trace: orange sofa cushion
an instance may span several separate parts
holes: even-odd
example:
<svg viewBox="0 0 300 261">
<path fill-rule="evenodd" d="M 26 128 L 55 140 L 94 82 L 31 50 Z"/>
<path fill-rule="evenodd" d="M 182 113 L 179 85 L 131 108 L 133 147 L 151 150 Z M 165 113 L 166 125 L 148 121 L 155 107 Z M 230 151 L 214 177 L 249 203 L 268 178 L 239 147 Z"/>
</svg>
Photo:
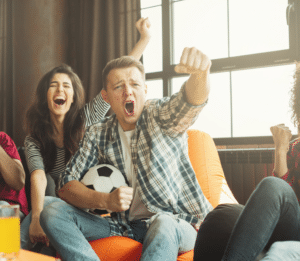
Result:
<svg viewBox="0 0 300 261">
<path fill-rule="evenodd" d="M 196 174 L 196 177 L 203 192 L 206 197 L 215 209 L 217 205 L 225 203 L 238 203 L 231 191 L 226 181 L 217 150 L 213 140 L 210 135 L 204 132 L 197 130 L 188 130 L 188 139 L 189 157 L 194 170 Z"/>
<path fill-rule="evenodd" d="M 219 204 L 228 203 L 238 203 L 234 197 L 226 181 L 217 150 L 211 137 L 206 133 L 196 130 L 188 130 L 188 145 L 190 161 L 196 174 L 197 179 L 204 194 L 214 208 Z M 100 239 L 90 242 L 91 246 L 99 257 L 101 261 L 134 261 L 140 259 L 142 250 L 142 244 L 129 238 L 123 237 L 110 237 L 108 238 Z M 177 261 L 193 261 L 194 251 L 190 251 L 178 256 Z"/>
</svg>

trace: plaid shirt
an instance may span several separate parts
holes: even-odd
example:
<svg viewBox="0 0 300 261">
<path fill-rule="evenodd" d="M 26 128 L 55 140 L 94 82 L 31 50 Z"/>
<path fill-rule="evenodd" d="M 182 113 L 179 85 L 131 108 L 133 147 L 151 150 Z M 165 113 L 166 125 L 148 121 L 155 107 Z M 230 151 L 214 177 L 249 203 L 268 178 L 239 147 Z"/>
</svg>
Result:
<svg viewBox="0 0 300 261">
<path fill-rule="evenodd" d="M 131 151 L 135 174 L 137 178 L 136 186 L 142 201 L 151 213 L 167 212 L 190 223 L 197 229 L 205 217 L 213 208 L 204 195 L 198 183 L 188 155 L 187 135 L 186 130 L 191 126 L 206 103 L 199 106 L 192 106 L 185 101 L 184 85 L 179 92 L 170 97 L 157 100 L 147 100 L 143 111 L 136 125 L 136 130 L 131 141 Z M 81 180 L 87 171 L 92 167 L 98 164 L 110 164 L 116 167 L 124 174 L 125 165 L 122 153 L 120 137 L 118 131 L 118 121 L 115 114 L 104 119 L 99 123 L 92 126 L 87 130 L 78 150 L 67 165 L 59 180 L 57 191 L 70 181 L 75 180 Z M 111 229 L 111 235 L 123 235 L 133 238 L 133 233 L 128 221 L 129 210 L 124 212 L 112 213 L 110 217 L 106 217 L 110 223 Z"/>
</svg>

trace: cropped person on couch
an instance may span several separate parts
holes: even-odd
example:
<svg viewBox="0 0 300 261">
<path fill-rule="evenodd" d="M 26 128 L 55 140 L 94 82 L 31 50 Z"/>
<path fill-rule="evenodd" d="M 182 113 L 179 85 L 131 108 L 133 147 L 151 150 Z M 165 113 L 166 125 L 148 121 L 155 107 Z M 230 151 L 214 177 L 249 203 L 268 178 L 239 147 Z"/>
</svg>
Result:
<svg viewBox="0 0 300 261">
<path fill-rule="evenodd" d="M 0 205 L 4 205 L 17 204 L 20 206 L 20 219 L 22 220 L 28 213 L 28 207 L 27 200 L 24 187 L 25 183 L 25 172 L 22 165 L 20 157 L 15 144 L 11 138 L 4 132 L 0 132 Z"/>
<path fill-rule="evenodd" d="M 271 127 L 275 148 L 275 157 L 273 175 L 280 178 L 271 177 L 263 179 L 249 199 L 235 227 L 225 253 L 223 260 L 254 260 L 257 255 L 265 248 L 270 249 L 262 260 L 283 260 L 287 261 L 292 260 L 300 260 L 300 209 L 299 205 L 300 193 L 300 148 L 299 137 L 290 142 L 292 135 L 290 130 L 283 124 L 279 124 Z M 300 64 L 297 65 L 294 77 L 295 81 L 292 90 L 291 102 L 294 122 L 300 134 Z"/>
<path fill-rule="evenodd" d="M 203 219 L 213 208 L 203 194 L 189 160 L 186 130 L 192 125 L 207 102 L 209 91 L 209 71 L 211 63 L 208 57 L 195 48 L 185 48 L 182 54 L 180 66 L 176 67 L 178 72 L 191 73 L 190 77 L 179 92 L 167 98 L 146 101 L 147 86 L 145 84 L 145 73 L 141 63 L 129 57 L 123 57 L 109 62 L 103 71 L 104 89 L 102 93 L 104 100 L 108 102 L 115 114 L 90 127 L 86 132 L 78 151 L 74 154 L 61 177 L 57 188 L 59 196 L 67 202 L 55 202 L 47 206 L 41 214 L 41 224 L 48 237 L 60 254 L 64 261 L 89 260 L 99 260 L 88 241 L 117 235 L 131 238 L 143 243 L 142 260 L 176 260 L 179 253 L 193 249 L 196 237 L 196 231 Z M 80 181 L 90 168 L 101 163 L 112 164 L 120 170 L 129 182 L 129 187 L 121 187 L 110 193 L 97 192 L 83 185 Z M 105 209 L 111 211 L 111 217 L 102 217 L 86 212 L 81 209 Z"/>
<path fill-rule="evenodd" d="M 45 196 L 46 188 L 49 189 L 49 182 L 57 181 L 59 173 L 64 171 L 66 162 L 70 159 L 71 155 L 77 150 L 79 142 L 83 136 L 85 127 L 93 124 L 101 120 L 106 114 L 110 107 L 102 98 L 101 94 L 97 95 L 92 101 L 84 106 L 84 90 L 81 82 L 79 78 L 69 66 L 63 65 L 53 69 L 43 76 L 39 83 L 37 88 L 35 101 L 32 106 L 28 109 L 26 120 L 27 130 L 29 134 L 25 140 L 25 151 L 29 169 L 31 176 L 31 196 L 32 210 L 22 223 L 21 230 L 21 247 L 24 249 L 30 249 L 35 242 L 42 242 L 49 246 L 49 241 L 40 225 L 40 214 L 44 207 L 52 202 L 61 200 L 55 196 L 55 185 L 53 185 L 53 191 L 47 194 L 53 196 Z M 150 39 L 150 23 L 148 19 L 141 18 L 136 24 L 141 36 L 139 41 L 129 55 L 133 56 L 136 60 L 140 58 Z"/>
</svg>

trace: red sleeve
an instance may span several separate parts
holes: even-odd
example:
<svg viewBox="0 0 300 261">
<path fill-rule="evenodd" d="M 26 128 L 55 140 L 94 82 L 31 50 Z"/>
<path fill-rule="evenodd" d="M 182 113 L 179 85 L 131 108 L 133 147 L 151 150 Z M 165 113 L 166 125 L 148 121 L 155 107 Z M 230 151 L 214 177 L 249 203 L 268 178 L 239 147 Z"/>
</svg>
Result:
<svg viewBox="0 0 300 261">
<path fill-rule="evenodd" d="M 8 155 L 13 159 L 17 159 L 21 161 L 18 151 L 14 142 L 6 133 L 2 132 L 0 132 L 0 144 Z"/>
</svg>

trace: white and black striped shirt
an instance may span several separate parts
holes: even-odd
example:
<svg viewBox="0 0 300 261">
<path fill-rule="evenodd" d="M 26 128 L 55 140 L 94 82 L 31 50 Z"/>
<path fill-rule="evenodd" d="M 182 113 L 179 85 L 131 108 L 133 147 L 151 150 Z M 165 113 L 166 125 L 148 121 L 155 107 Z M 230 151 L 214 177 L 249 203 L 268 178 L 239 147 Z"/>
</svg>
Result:
<svg viewBox="0 0 300 261">
<path fill-rule="evenodd" d="M 90 126 L 100 121 L 106 114 L 110 107 L 102 98 L 101 93 L 99 93 L 92 101 L 86 104 L 82 110 L 85 116 L 86 123 L 86 127 Z M 40 143 L 36 140 L 30 136 L 27 136 L 24 143 L 25 147 L 25 153 L 29 171 L 31 173 L 36 170 L 40 169 L 45 171 L 44 163 L 43 160 L 40 149 Z M 61 172 L 65 170 L 65 149 L 63 148 L 56 147 L 56 159 L 52 171 L 48 173 L 53 179 L 56 183 L 58 178 Z"/>
</svg>

